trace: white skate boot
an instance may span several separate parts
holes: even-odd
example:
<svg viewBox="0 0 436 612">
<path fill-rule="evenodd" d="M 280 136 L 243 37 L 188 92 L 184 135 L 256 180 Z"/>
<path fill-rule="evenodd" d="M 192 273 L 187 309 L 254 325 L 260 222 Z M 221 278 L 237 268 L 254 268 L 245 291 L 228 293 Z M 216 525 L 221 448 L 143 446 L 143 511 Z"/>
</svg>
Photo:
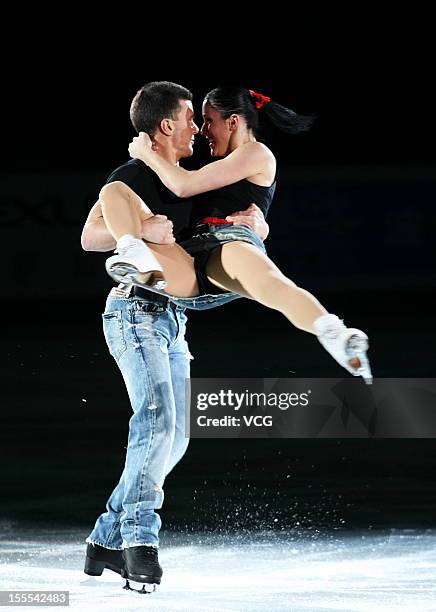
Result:
<svg viewBox="0 0 436 612">
<path fill-rule="evenodd" d="M 368 349 L 368 338 L 366 334 L 360 330 L 353 328 L 347 328 L 337 316 L 330 314 L 326 314 L 318 318 L 314 323 L 318 339 L 327 351 L 334 357 L 336 361 L 354 376 L 362 376 L 366 384 L 372 384 L 373 380 L 368 358 L 366 352 Z"/>
<path fill-rule="evenodd" d="M 143 241 L 131 235 L 127 234 L 118 239 L 116 254 L 110 257 L 106 261 L 106 269 L 109 275 L 117 282 L 128 283 L 150 288 L 150 289 L 163 290 L 167 284 L 163 276 L 163 270 L 160 264 L 151 251 Z"/>
</svg>

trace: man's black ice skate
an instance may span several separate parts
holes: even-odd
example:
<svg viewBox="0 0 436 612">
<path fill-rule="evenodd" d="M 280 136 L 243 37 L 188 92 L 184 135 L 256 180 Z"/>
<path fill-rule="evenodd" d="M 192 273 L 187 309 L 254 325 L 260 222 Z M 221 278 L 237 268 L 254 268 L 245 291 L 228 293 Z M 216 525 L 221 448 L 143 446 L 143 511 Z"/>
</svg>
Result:
<svg viewBox="0 0 436 612">
<path fill-rule="evenodd" d="M 125 562 L 125 571 L 122 576 L 126 579 L 126 584 L 124 588 L 128 590 L 135 590 L 141 593 L 147 593 L 154 592 L 156 585 L 160 584 L 163 572 L 158 560 L 158 549 L 152 546 L 145 546 L 139 546 L 129 547 L 123 550 L 123 554 Z"/>
<path fill-rule="evenodd" d="M 101 576 L 104 569 L 109 569 L 123 576 L 125 565 L 122 550 L 114 550 L 106 548 L 96 544 L 88 543 L 86 553 L 84 572 L 91 576 Z"/>
</svg>

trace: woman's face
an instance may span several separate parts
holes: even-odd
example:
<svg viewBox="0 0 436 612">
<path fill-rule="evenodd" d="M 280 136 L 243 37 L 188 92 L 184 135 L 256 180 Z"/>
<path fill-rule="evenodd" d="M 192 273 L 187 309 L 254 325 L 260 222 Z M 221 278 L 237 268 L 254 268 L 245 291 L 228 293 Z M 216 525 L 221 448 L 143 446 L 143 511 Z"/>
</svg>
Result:
<svg viewBox="0 0 436 612">
<path fill-rule="evenodd" d="M 200 133 L 207 138 L 208 142 L 209 142 L 210 152 L 213 157 L 223 157 L 230 153 L 229 145 L 230 138 L 232 133 L 230 129 L 230 123 L 229 119 L 223 119 L 218 111 L 206 102 L 204 102 L 202 107 L 203 123 Z"/>
</svg>

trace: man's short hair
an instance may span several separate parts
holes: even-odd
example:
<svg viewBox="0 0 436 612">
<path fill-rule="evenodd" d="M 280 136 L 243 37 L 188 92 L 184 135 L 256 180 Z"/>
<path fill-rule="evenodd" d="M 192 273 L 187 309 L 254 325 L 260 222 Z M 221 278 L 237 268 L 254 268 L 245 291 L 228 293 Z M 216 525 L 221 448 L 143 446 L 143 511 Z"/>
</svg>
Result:
<svg viewBox="0 0 436 612">
<path fill-rule="evenodd" d="M 168 81 L 160 81 L 147 83 L 138 91 L 133 99 L 130 110 L 130 117 L 133 125 L 137 132 L 145 132 L 151 136 L 155 134 L 162 120 L 166 118 L 176 119 L 180 108 L 180 100 L 192 100 L 192 94 L 189 90 L 182 86 Z"/>
</svg>

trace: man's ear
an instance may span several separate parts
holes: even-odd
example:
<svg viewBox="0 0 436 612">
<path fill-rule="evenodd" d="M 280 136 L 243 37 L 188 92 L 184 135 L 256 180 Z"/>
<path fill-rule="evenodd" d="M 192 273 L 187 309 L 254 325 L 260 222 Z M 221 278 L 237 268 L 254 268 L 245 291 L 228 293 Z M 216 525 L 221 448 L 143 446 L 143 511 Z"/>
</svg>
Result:
<svg viewBox="0 0 436 612">
<path fill-rule="evenodd" d="M 173 124 L 171 119 L 163 119 L 160 123 L 159 127 L 161 131 L 164 135 L 171 136 L 173 132 Z"/>
</svg>

